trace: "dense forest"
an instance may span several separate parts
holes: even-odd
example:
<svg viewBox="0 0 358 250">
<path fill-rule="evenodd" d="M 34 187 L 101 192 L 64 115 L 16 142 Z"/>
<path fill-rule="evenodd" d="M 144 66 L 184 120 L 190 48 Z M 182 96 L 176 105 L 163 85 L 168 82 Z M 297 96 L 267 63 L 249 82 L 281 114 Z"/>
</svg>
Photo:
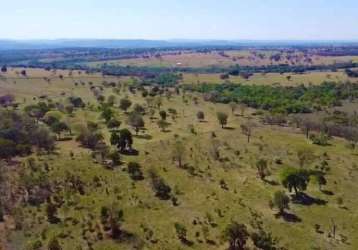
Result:
<svg viewBox="0 0 358 250">
<path fill-rule="evenodd" d="M 253 85 L 221 84 L 211 84 L 191 85 L 185 86 L 185 89 L 192 91 L 197 91 L 205 94 L 206 100 L 224 103 L 236 102 L 243 103 L 253 108 L 257 108 L 282 113 L 306 113 L 321 110 L 325 107 L 336 106 L 340 105 L 340 101 L 351 98 L 356 98 L 358 95 L 358 84 L 346 83 L 325 82 L 318 86 L 299 86 L 291 87 L 275 86 Z"/>
</svg>

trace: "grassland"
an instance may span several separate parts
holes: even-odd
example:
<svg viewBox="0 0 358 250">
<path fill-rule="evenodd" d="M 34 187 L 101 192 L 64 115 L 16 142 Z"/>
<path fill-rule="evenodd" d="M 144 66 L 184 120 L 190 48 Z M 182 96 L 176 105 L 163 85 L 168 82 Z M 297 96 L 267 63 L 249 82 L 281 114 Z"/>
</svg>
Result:
<svg viewBox="0 0 358 250">
<path fill-rule="evenodd" d="M 51 182 L 64 180 L 67 172 L 79 176 L 85 184 L 85 195 L 73 195 L 67 199 L 76 205 L 60 207 L 59 213 L 62 223 L 50 226 L 45 219 L 45 205 L 38 207 L 25 206 L 20 208 L 23 213 L 23 230 L 10 232 L 10 243 L 14 249 L 22 249 L 39 237 L 45 246 L 50 237 L 59 236 L 62 249 L 86 249 L 90 246 L 94 249 L 224 249 L 228 246 L 221 236 L 226 225 L 233 219 L 248 225 L 252 219 L 252 210 L 259 214 L 267 230 L 280 239 L 280 245 L 289 249 L 358 249 L 358 221 L 356 192 L 358 184 L 357 154 L 346 147 L 347 142 L 338 138 L 333 139 L 330 146 L 323 147 L 311 144 L 300 131 L 290 128 L 260 125 L 259 119 L 251 115 L 255 110 L 247 110 L 244 117 L 233 114 L 228 105 L 207 103 L 194 93 L 185 96 L 174 96 L 170 99 L 163 98 L 162 109 L 175 108 L 178 114 L 175 120 L 167 118 L 171 124 L 167 132 L 162 132 L 148 116 L 144 116 L 146 129 L 134 138 L 134 148 L 140 152 L 138 156 L 123 156 L 123 165 L 111 171 L 93 161 L 88 150 L 83 148 L 74 140 L 57 142 L 56 154 L 46 155 L 33 155 L 40 166 L 47 162 L 50 167 L 49 177 Z M 292 223 L 276 217 L 267 204 L 276 190 L 285 190 L 280 184 L 272 185 L 258 179 L 254 165 L 259 158 L 267 159 L 272 175 L 268 178 L 272 183 L 279 182 L 279 171 L 285 166 L 298 166 L 297 151 L 303 147 L 308 147 L 316 157 L 310 168 L 326 159 L 331 169 L 327 177 L 328 183 L 323 189 L 334 193 L 329 195 L 319 191 L 317 185 L 311 183 L 306 193 L 315 198 L 326 201 L 325 205 L 313 203 L 309 205 L 291 204 L 290 213 L 295 214 L 301 221 Z M 10 93 L 15 95 L 21 107 L 33 102 L 33 97 L 46 96 L 54 102 L 63 102 L 68 95 L 79 96 L 93 106 L 98 105 L 87 82 L 100 86 L 104 81 L 131 84 L 131 78 L 117 78 L 74 72 L 72 77 L 59 78 L 60 74 L 68 76 L 68 71 L 49 72 L 35 69 L 27 71 L 28 78 L 18 76 L 15 72 L 21 69 L 13 69 L 0 81 L 0 95 Z M 124 211 L 123 229 L 135 235 L 125 242 L 117 242 L 105 237 L 101 240 L 97 238 L 101 206 L 113 204 Z M 301 75 L 294 75 L 291 81 L 287 83 L 285 75 L 255 75 L 246 83 L 272 84 L 277 81 L 284 85 L 289 84 L 307 83 L 308 78 L 314 84 L 318 84 L 327 77 L 325 72 Z M 63 115 L 74 131 L 79 133 L 77 125 L 90 121 L 98 122 L 108 145 L 109 133 L 97 110 L 88 105 L 85 109 L 76 110 L 73 116 Z M 148 169 L 155 169 L 171 187 L 177 198 L 179 205 L 175 206 L 169 201 L 162 201 L 154 196 L 148 176 Z M 185 141 L 185 164 L 191 168 L 179 169 L 172 159 L 172 149 L 176 135 Z M 134 94 L 123 88 L 119 95 L 112 92 L 111 86 L 103 89 L 103 96 L 115 95 L 118 99 L 127 97 L 134 103 L 146 105 L 146 101 L 139 93 Z M 129 177 L 125 165 L 130 161 L 137 161 L 142 165 L 145 177 L 144 181 L 134 182 Z M 249 145 L 239 126 L 246 122 L 250 115 L 258 125 L 254 130 L 252 141 Z M 177 221 L 184 224 L 188 231 L 187 238 L 194 243 L 191 247 L 182 244 L 176 235 L 174 225 Z M 217 81 L 219 76 L 193 75 L 184 75 L 184 83 Z M 228 129 L 222 129 L 215 116 L 218 111 L 226 112 L 229 116 Z M 215 160 L 210 153 L 213 145 L 213 132 L 219 142 L 220 160 Z M 127 115 L 115 107 L 115 115 L 123 122 L 121 127 L 129 127 L 126 123 Z M 327 238 L 333 222 L 337 225 L 337 239 Z M 205 122 L 198 122 L 196 115 L 199 110 L 205 112 Z M 331 78 L 345 79 L 342 72 L 331 73 Z M 344 208 L 337 203 L 338 196 L 344 200 Z M 320 225 L 321 233 L 316 233 L 315 224 Z M 49 84 L 43 77 L 53 77 Z M 99 187 L 94 181 L 95 177 L 100 179 Z M 211 240 L 212 244 L 207 244 L 204 237 Z M 239 83 L 242 79 L 230 78 Z M 197 105 L 193 97 L 199 97 Z M 277 159 L 281 160 L 283 164 L 277 164 Z M 223 180 L 227 188 L 222 187 Z"/>
<path fill-rule="evenodd" d="M 95 67 L 99 67 L 105 63 L 111 65 L 127 66 L 168 67 L 181 67 L 185 68 L 190 67 L 196 68 L 205 67 L 226 67 L 233 66 L 238 64 L 242 66 L 254 66 L 277 65 L 283 64 L 296 65 L 331 65 L 337 63 L 349 62 L 358 60 L 358 56 L 320 56 L 312 54 L 306 55 L 302 52 L 286 53 L 280 53 L 280 59 L 272 61 L 271 56 L 277 54 L 279 51 L 252 51 L 244 50 L 242 51 L 228 51 L 220 52 L 214 51 L 205 53 L 195 52 L 180 52 L 172 54 L 152 55 L 148 55 L 141 57 L 129 59 L 125 59 L 101 61 L 96 61 L 88 63 L 89 66 Z"/>
<path fill-rule="evenodd" d="M 311 72 L 307 72 L 303 74 L 286 73 L 282 74 L 276 73 L 269 73 L 265 74 L 257 73 L 252 76 L 248 79 L 244 79 L 243 77 L 239 76 L 230 76 L 230 78 L 224 80 L 220 78 L 220 74 L 196 74 L 184 73 L 182 83 L 187 84 L 195 84 L 206 83 L 219 84 L 228 81 L 238 84 L 248 84 L 271 85 L 294 86 L 302 84 L 306 85 L 311 84 L 315 85 L 320 84 L 325 81 L 329 81 L 344 82 L 346 81 L 357 82 L 357 79 L 348 77 L 345 73 L 341 71 L 335 72 L 323 72 L 313 71 Z"/>
</svg>

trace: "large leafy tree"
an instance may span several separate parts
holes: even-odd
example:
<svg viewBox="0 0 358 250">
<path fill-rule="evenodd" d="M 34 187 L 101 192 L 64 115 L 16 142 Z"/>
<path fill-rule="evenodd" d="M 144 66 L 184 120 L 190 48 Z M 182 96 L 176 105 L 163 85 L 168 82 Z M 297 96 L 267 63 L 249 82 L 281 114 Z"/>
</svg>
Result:
<svg viewBox="0 0 358 250">
<path fill-rule="evenodd" d="M 280 174 L 281 182 L 283 186 L 289 190 L 289 192 L 293 192 L 291 191 L 294 190 L 296 195 L 298 195 L 300 190 L 301 191 L 302 191 L 306 190 L 309 180 L 309 174 L 307 170 L 301 169 L 291 168 L 293 167 L 286 167 L 288 168 L 284 168 Z"/>
<path fill-rule="evenodd" d="M 122 153 L 123 152 L 127 150 L 131 150 L 132 149 L 133 139 L 131 132 L 127 129 L 121 129 L 123 130 L 119 130 L 119 133 L 115 132 L 112 133 L 111 136 L 110 140 L 112 145 L 116 145 Z"/>
</svg>

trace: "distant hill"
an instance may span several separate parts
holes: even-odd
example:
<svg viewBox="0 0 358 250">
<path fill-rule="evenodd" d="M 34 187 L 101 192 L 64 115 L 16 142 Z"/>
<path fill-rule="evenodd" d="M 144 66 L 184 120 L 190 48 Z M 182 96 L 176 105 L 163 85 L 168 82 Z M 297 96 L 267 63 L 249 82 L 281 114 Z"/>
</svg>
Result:
<svg viewBox="0 0 358 250">
<path fill-rule="evenodd" d="M 0 39 L 0 50 L 38 49 L 76 48 L 145 48 L 153 48 L 194 47 L 255 47 L 270 46 L 268 47 L 277 46 L 304 46 L 341 45 L 354 45 L 358 46 L 358 41 L 279 41 L 272 41 L 238 40 L 192 40 L 188 39 L 158 40 L 125 39 L 121 40 L 113 39 L 67 39 L 45 40 L 12 40 Z"/>
</svg>

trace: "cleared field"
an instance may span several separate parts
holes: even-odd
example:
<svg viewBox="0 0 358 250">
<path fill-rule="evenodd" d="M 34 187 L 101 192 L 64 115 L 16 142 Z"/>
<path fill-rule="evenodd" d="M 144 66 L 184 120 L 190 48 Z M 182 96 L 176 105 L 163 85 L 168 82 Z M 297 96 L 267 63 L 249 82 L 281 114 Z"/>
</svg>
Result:
<svg viewBox="0 0 358 250">
<path fill-rule="evenodd" d="M 182 83 L 185 84 L 194 84 L 207 83 L 218 84 L 226 82 L 229 82 L 237 84 L 247 84 L 268 85 L 272 85 L 293 86 L 302 84 L 306 85 L 311 84 L 315 85 L 320 84 L 325 81 L 330 81 L 343 82 L 345 81 L 358 82 L 358 79 L 349 77 L 343 72 L 307 72 L 303 74 L 284 73 L 284 74 L 275 73 L 259 74 L 255 74 L 248 79 L 245 79 L 239 76 L 230 76 L 230 78 L 224 80 L 220 78 L 220 74 L 194 74 L 184 73 Z"/>
<path fill-rule="evenodd" d="M 20 72 L 25 69 L 19 68 L 12 68 L 5 74 L 0 74 L 0 95 L 15 93 L 18 99 L 27 98 L 29 102 L 34 97 L 46 96 L 49 98 L 65 98 L 71 95 L 79 95 L 87 101 L 93 99 L 92 93 L 88 90 L 92 86 L 103 86 L 103 83 L 131 83 L 133 80 L 129 77 L 104 77 L 100 74 L 86 74 L 85 72 L 77 71 L 72 72 L 59 70 L 55 71 L 48 71 L 41 69 L 26 69 L 26 76 L 22 76 Z"/>
<path fill-rule="evenodd" d="M 22 206 L 24 229 L 12 233 L 10 238 L 15 249 L 25 249 L 27 245 L 43 235 L 42 242 L 46 243 L 51 237 L 60 235 L 59 241 L 63 249 L 87 248 L 89 241 L 93 249 L 200 249 L 225 249 L 227 244 L 222 238 L 222 232 L 231 219 L 250 225 L 253 210 L 262 219 L 264 228 L 280 239 L 280 245 L 292 250 L 311 249 L 331 249 L 354 250 L 358 248 L 357 228 L 358 224 L 358 201 L 356 197 L 358 186 L 357 153 L 347 149 L 345 140 L 334 138 L 329 146 L 323 147 L 310 144 L 300 132 L 292 129 L 259 125 L 259 120 L 252 118 L 258 125 L 254 130 L 252 141 L 249 145 L 241 131 L 240 126 L 254 110 L 247 110 L 245 118 L 231 113 L 230 106 L 205 102 L 199 96 L 188 94 L 184 96 L 174 96 L 170 99 L 163 98 L 162 110 L 177 109 L 176 119 L 167 118 L 170 124 L 167 132 L 161 132 L 156 123 L 145 114 L 145 130 L 134 137 L 134 148 L 140 151 L 138 156 L 122 156 L 124 164 L 113 170 L 109 170 L 93 162 L 90 151 L 79 146 L 75 140 L 57 143 L 57 155 L 33 155 L 41 166 L 47 162 L 50 167 L 49 177 L 51 182 L 65 179 L 68 172 L 80 177 L 85 184 L 85 195 L 72 194 L 68 197 L 62 193 L 57 194 L 67 202 L 58 210 L 61 224 L 48 224 L 46 220 L 45 204 L 38 207 Z M 303 147 L 308 147 L 316 155 L 312 167 L 326 160 L 331 168 L 324 190 L 331 191 L 333 195 L 319 191 L 318 186 L 311 182 L 306 193 L 318 200 L 324 200 L 326 204 L 314 203 L 307 205 L 291 203 L 289 212 L 295 215 L 299 220 L 295 222 L 289 222 L 274 216 L 275 212 L 269 208 L 268 203 L 275 191 L 285 189 L 280 185 L 261 181 L 257 176 L 255 164 L 259 158 L 267 159 L 271 174 L 270 181 L 279 183 L 279 172 L 285 166 L 298 166 L 297 151 Z M 35 75 L 38 79 L 22 79 L 0 81 L 0 94 L 12 93 L 20 100 L 26 97 L 25 105 L 32 101 L 33 96 L 48 95 L 53 102 L 62 102 L 67 95 L 72 94 L 77 95 L 94 105 L 98 104 L 90 89 L 89 81 L 93 81 L 96 86 L 106 81 L 130 83 L 130 78 L 94 78 L 83 73 L 75 77 L 62 80 L 56 77 L 49 84 L 41 77 L 48 77 L 49 72 L 38 70 L 28 70 L 28 76 Z M 101 241 L 98 237 L 101 210 L 101 206 L 114 206 L 124 211 L 123 229 L 133 234 L 129 241 L 117 242 L 105 237 Z M 72 117 L 63 114 L 75 132 L 77 124 L 93 121 L 97 122 L 105 136 L 106 143 L 109 144 L 109 132 L 96 108 L 77 109 Z M 178 201 L 178 205 L 174 206 L 171 201 L 162 201 L 155 197 L 149 180 L 148 169 L 155 169 L 170 186 Z M 126 123 L 127 115 L 117 107 L 118 99 L 127 97 L 134 103 L 145 105 L 146 101 L 139 93 L 135 94 L 126 91 L 116 94 L 109 88 L 104 88 L 103 93 L 106 97 L 111 94 L 116 95 L 115 114 L 122 122 L 121 128 L 129 127 Z M 175 135 L 183 139 L 185 144 L 184 162 L 189 168 L 180 168 L 173 162 L 172 151 Z M 136 183 L 128 177 L 126 163 L 133 160 L 141 164 L 145 179 Z M 177 221 L 186 226 L 188 240 L 194 244 L 188 247 L 178 239 L 174 226 Z M 215 116 L 218 111 L 229 113 L 228 129 L 222 129 Z M 213 132 L 219 144 L 220 160 L 212 158 Z M 328 238 L 332 226 L 332 219 L 337 226 L 337 239 Z M 196 115 L 199 110 L 205 112 L 205 122 L 198 122 Z M 344 199 L 344 208 L 337 203 L 338 196 Z M 320 225 L 321 234 L 316 232 L 315 225 Z M 74 153 L 73 159 L 69 158 L 70 152 Z M 86 82 L 76 86 L 74 82 Z M 199 97 L 196 105 L 193 97 Z M 277 76 L 279 81 L 286 76 Z M 283 164 L 277 164 L 277 159 L 281 160 Z M 154 117 L 159 118 L 157 109 Z M 348 238 L 344 244 L 342 238 Z M 99 179 L 99 186 L 94 179 Z M 61 96 L 61 92 L 69 93 Z M 315 77 L 321 78 L 324 74 Z"/>
<path fill-rule="evenodd" d="M 330 56 L 306 55 L 301 52 L 289 53 L 282 53 L 278 51 L 231 51 L 217 52 L 212 52 L 203 53 L 195 52 L 182 52 L 174 54 L 151 55 L 143 57 L 128 59 L 113 60 L 93 62 L 87 64 L 93 67 L 99 67 L 105 63 L 110 65 L 131 66 L 164 67 L 195 67 L 226 67 L 238 64 L 242 66 L 253 66 L 276 65 L 282 64 L 297 65 L 329 65 L 339 63 L 349 62 L 358 60 L 358 56 Z M 273 59 L 274 56 L 279 54 L 280 56 Z"/>
</svg>

